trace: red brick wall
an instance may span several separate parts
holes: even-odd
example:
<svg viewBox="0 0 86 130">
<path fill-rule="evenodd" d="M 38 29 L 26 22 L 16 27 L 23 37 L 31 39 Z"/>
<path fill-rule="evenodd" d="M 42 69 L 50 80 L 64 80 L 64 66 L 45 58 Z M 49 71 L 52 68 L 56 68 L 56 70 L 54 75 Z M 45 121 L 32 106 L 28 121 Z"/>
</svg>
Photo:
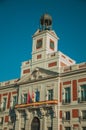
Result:
<svg viewBox="0 0 86 130">
<path fill-rule="evenodd" d="M 41 54 L 39 54 L 38 56 L 37 54 L 37 59 L 40 59 L 41 58 Z"/>
<path fill-rule="evenodd" d="M 60 111 L 60 112 L 59 115 L 60 113 L 60 118 L 62 118 L 62 111 Z"/>
<path fill-rule="evenodd" d="M 10 102 L 11 96 L 11 92 L 9 92 L 8 97 L 7 109 L 8 108 L 10 108 Z"/>
<path fill-rule="evenodd" d="M 17 94 L 17 91 L 13 91 L 12 94 Z"/>
<path fill-rule="evenodd" d="M 67 66 L 65 63 L 61 62 L 60 61 L 60 66 Z"/>
<path fill-rule="evenodd" d="M 57 65 L 57 62 L 51 62 L 53 63 L 49 63 L 48 66 L 48 67 L 52 67 Z"/>
<path fill-rule="evenodd" d="M 69 62 L 72 63 L 74 63 L 70 60 L 69 58 Z"/>
<path fill-rule="evenodd" d="M 23 70 L 23 74 L 29 73 L 30 71 L 30 69 L 25 69 L 27 70 Z"/>
<path fill-rule="evenodd" d="M 4 93 L 3 96 L 7 96 L 8 94 L 9 93 Z"/>
<path fill-rule="evenodd" d="M 66 85 L 71 84 L 71 81 L 67 81 L 62 83 L 64 84 L 62 85 Z"/>
<path fill-rule="evenodd" d="M 9 120 L 9 116 L 5 116 L 5 122 L 8 122 Z"/>
<path fill-rule="evenodd" d="M 62 130 L 62 125 L 60 123 L 60 130 Z"/>
<path fill-rule="evenodd" d="M 5 127 L 4 130 L 7 130 L 7 127 Z"/>
<path fill-rule="evenodd" d="M 74 124 L 73 127 L 79 127 L 79 124 Z"/>
<path fill-rule="evenodd" d="M 86 78 L 81 78 L 83 79 L 79 79 L 78 82 L 85 82 L 86 80 Z"/>
<path fill-rule="evenodd" d="M 73 93 L 72 96 L 73 94 L 73 101 L 77 100 L 77 80 L 73 80 L 72 84 L 73 88 L 72 86 L 73 91 L 72 89 Z"/>
<path fill-rule="evenodd" d="M 65 59 L 67 58 L 63 55 L 60 55 Z"/>
<path fill-rule="evenodd" d="M 73 109 L 72 112 L 72 117 L 75 118 L 79 117 L 79 113 L 78 109 Z"/>
</svg>

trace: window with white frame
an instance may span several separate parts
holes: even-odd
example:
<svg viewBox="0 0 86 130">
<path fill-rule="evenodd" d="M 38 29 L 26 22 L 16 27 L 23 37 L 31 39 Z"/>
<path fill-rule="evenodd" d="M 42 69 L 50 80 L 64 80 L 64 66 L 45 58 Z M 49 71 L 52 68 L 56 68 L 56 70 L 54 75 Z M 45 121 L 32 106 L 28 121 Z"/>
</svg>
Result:
<svg viewBox="0 0 86 130">
<path fill-rule="evenodd" d="M 79 86 L 78 95 L 78 100 L 79 102 L 83 102 L 86 101 L 86 84 L 81 85 Z"/>
<path fill-rule="evenodd" d="M 71 127 L 65 127 L 65 130 L 71 130 Z"/>
<path fill-rule="evenodd" d="M 17 103 L 17 96 L 13 96 L 13 105 L 14 107 Z"/>
<path fill-rule="evenodd" d="M 27 103 L 27 93 L 24 93 L 22 99 L 23 97 L 22 102 L 23 103 Z"/>
<path fill-rule="evenodd" d="M 81 128 L 83 129 L 81 130 L 86 130 L 86 126 Z"/>
<path fill-rule="evenodd" d="M 62 113 L 62 117 L 63 121 L 70 121 L 70 111 L 65 111 Z"/>
<path fill-rule="evenodd" d="M 63 103 L 70 103 L 71 99 L 71 88 L 69 87 L 65 87 L 67 88 L 63 88 Z"/>
<path fill-rule="evenodd" d="M 82 119 L 85 120 L 86 120 L 86 110 L 83 110 L 82 113 Z"/>
<path fill-rule="evenodd" d="M 53 100 L 53 89 L 49 89 L 51 90 L 48 90 L 48 100 Z"/>
<path fill-rule="evenodd" d="M 65 118 L 66 120 L 70 120 L 70 111 L 66 111 L 65 114 Z"/>
<path fill-rule="evenodd" d="M 25 130 L 25 128 L 21 128 L 21 130 Z"/>
<path fill-rule="evenodd" d="M 3 110 L 6 110 L 6 106 L 7 98 L 5 96 L 3 99 Z"/>
<path fill-rule="evenodd" d="M 81 101 L 86 101 L 86 83 L 85 85 L 81 85 Z"/>
<path fill-rule="evenodd" d="M 79 116 L 80 120 L 86 120 L 86 110 L 80 110 L 79 112 Z"/>
<path fill-rule="evenodd" d="M 3 124 L 3 117 L 0 117 L 0 124 Z"/>
<path fill-rule="evenodd" d="M 52 130 L 52 127 L 48 127 L 48 130 Z"/>
</svg>

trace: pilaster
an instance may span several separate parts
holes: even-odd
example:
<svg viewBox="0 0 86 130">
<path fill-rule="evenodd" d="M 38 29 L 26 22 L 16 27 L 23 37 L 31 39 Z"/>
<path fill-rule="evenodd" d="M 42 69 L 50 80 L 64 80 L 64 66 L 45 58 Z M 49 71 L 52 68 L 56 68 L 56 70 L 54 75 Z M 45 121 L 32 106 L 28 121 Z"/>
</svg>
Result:
<svg viewBox="0 0 86 130">
<path fill-rule="evenodd" d="M 16 118 L 15 126 L 15 130 L 21 130 L 21 126 L 20 128 L 21 124 L 20 121 L 21 123 L 21 117 L 19 116 L 21 116 L 18 110 L 15 110 Z"/>
<path fill-rule="evenodd" d="M 30 113 L 27 108 L 26 110 L 25 108 L 26 118 L 25 130 L 30 130 L 31 129 L 30 122 L 31 118 L 30 120 Z"/>
</svg>

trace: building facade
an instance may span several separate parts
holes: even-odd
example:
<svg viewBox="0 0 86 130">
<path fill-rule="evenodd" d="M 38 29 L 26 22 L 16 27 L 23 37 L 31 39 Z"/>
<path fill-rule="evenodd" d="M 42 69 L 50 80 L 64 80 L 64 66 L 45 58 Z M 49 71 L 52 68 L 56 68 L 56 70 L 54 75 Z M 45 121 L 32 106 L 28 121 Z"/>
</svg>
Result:
<svg viewBox="0 0 86 130">
<path fill-rule="evenodd" d="M 34 34 L 32 38 L 32 59 L 22 62 L 21 69 L 21 74 L 20 78 L 0 83 L 0 130 L 86 130 L 86 63 L 84 62 L 85 63 L 76 64 L 76 62 L 68 56 L 59 51 L 58 50 L 58 41 L 59 39 L 55 32 L 52 28 L 52 17 L 48 14 L 44 14 L 40 19 L 40 27 Z"/>
</svg>

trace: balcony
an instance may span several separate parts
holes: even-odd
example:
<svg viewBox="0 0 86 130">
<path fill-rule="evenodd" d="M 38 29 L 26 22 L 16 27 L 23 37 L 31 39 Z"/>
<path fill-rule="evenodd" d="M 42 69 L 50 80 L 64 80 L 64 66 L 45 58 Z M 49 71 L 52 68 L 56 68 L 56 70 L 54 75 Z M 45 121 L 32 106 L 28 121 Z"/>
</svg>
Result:
<svg viewBox="0 0 86 130">
<path fill-rule="evenodd" d="M 78 102 L 81 103 L 82 103 L 86 102 L 86 97 L 80 97 L 82 98 L 78 98 Z"/>
<path fill-rule="evenodd" d="M 40 107 L 50 105 L 54 105 L 58 104 L 58 100 L 51 100 L 47 101 L 42 101 L 30 103 L 24 104 L 19 104 L 15 105 L 15 108 L 20 108 L 33 107 Z"/>
<path fill-rule="evenodd" d="M 81 97 L 81 101 L 84 102 L 86 102 L 86 97 Z"/>
<path fill-rule="evenodd" d="M 72 101 L 69 99 L 64 99 L 62 102 L 62 104 L 68 104 Z"/>
</svg>

